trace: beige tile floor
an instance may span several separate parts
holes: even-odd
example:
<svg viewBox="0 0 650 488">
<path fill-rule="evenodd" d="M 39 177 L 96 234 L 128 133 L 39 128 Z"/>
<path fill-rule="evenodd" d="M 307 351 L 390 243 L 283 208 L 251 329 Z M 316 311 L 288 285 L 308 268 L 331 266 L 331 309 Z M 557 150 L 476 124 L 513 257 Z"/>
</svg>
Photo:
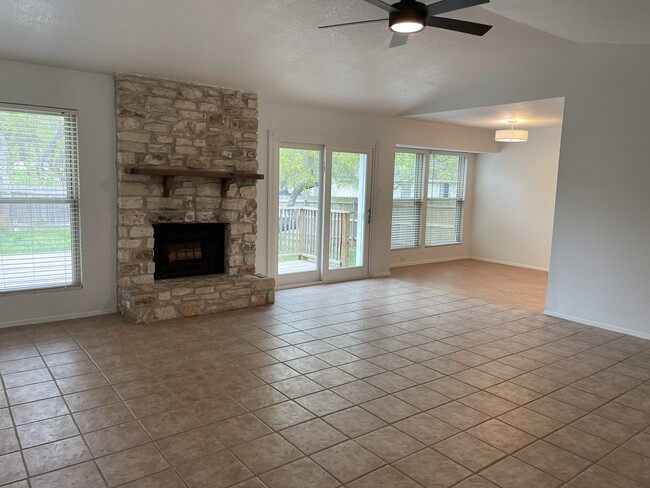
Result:
<svg viewBox="0 0 650 488">
<path fill-rule="evenodd" d="M 650 486 L 650 341 L 493 304 L 451 292 L 391 278 L 280 291 L 274 306 L 138 327 L 111 316 L 0 330 L 0 486 L 15 488 L 98 488 L 102 487 L 157 488 L 305 488 L 527 487 L 622 488 Z"/>
</svg>

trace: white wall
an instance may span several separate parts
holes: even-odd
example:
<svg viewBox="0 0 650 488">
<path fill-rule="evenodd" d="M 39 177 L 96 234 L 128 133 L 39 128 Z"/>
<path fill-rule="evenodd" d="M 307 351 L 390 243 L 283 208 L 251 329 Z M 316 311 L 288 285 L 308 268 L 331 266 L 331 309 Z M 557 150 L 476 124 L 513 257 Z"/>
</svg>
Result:
<svg viewBox="0 0 650 488">
<path fill-rule="evenodd" d="M 269 101 L 261 92 L 260 97 L 260 141 L 258 155 L 261 171 L 268 176 L 268 142 L 265 137 L 268 131 L 296 136 L 314 143 L 351 143 L 378 145 L 375 164 L 375 182 L 373 194 L 373 224 L 371 230 L 371 275 L 376 276 L 388 274 L 390 265 L 400 262 L 400 256 L 405 257 L 405 262 L 418 262 L 466 256 L 469 252 L 469 242 L 459 245 L 438 247 L 420 250 L 390 251 L 390 238 L 394 153 L 396 144 L 420 147 L 475 152 L 498 151 L 499 145 L 493 141 L 493 131 L 465 128 L 379 115 L 362 114 L 318 106 L 301 105 Z M 268 236 L 267 213 L 267 191 L 266 182 L 258 186 L 258 213 L 257 272 L 272 274 L 272 270 L 268 269 L 266 246 Z M 468 226 L 472 215 L 467 215 Z"/>
<path fill-rule="evenodd" d="M 560 55 L 537 59 L 420 108 L 424 113 L 565 96 L 565 102 L 550 270 L 546 309 L 548 313 L 590 324 L 632 333 L 650 338 L 650 168 L 647 160 L 650 153 L 650 95 L 650 47 L 642 45 L 577 44 Z"/>
<path fill-rule="evenodd" d="M 478 155 L 474 174 L 474 190 L 472 202 L 471 253 L 472 257 L 501 263 L 547 270 L 550 262 L 551 246 L 561 134 L 561 128 L 530 129 L 528 143 L 503 143 L 501 153 Z"/>
<path fill-rule="evenodd" d="M 116 187 L 113 85 L 111 76 L 4 61 L 0 61 L 0 102 L 78 109 L 81 198 L 81 213 L 83 288 L 75 290 L 0 295 L 0 327 L 105 313 L 116 310 Z"/>
</svg>

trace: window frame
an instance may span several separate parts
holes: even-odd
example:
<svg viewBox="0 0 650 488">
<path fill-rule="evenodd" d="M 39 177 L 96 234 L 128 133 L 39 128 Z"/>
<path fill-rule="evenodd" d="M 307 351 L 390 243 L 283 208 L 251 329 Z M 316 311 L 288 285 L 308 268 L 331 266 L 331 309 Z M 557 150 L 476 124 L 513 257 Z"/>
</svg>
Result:
<svg viewBox="0 0 650 488">
<path fill-rule="evenodd" d="M 0 196 L 0 204 L 35 205 L 41 204 L 52 205 L 66 205 L 69 218 L 63 222 L 69 222 L 70 234 L 70 266 L 65 269 L 65 282 L 38 286 L 38 282 L 33 282 L 32 286 L 13 289 L 0 290 L 0 296 L 19 294 L 48 292 L 83 289 L 81 214 L 81 188 L 79 148 L 79 123 L 77 110 L 65 108 L 0 102 L 0 111 L 11 112 L 19 112 L 37 115 L 64 116 L 64 130 L 63 134 L 65 161 L 65 185 L 64 196 L 48 196 L 6 197 Z M 34 227 L 34 222 L 30 220 L 30 226 Z M 0 268 L 0 277 L 4 276 Z"/>
<path fill-rule="evenodd" d="M 391 251 L 398 251 L 424 249 L 446 246 L 459 245 L 463 243 L 463 230 L 465 222 L 465 206 L 470 158 L 471 154 L 466 152 L 416 148 L 403 146 L 396 146 L 393 168 L 394 172 L 393 179 L 393 190 L 391 210 Z M 395 162 L 397 153 L 404 153 L 417 154 L 421 159 L 420 163 L 422 167 L 416 170 L 421 172 L 421 183 L 419 205 L 420 210 L 417 223 L 419 227 L 416 245 L 396 247 L 393 246 L 393 221 L 395 206 L 394 188 L 395 182 Z M 457 184 L 462 184 L 462 193 L 460 197 L 451 198 L 445 197 L 430 197 L 429 192 L 429 180 L 431 163 L 433 155 L 447 155 L 464 158 L 464 164 L 458 168 Z M 457 237 L 457 241 L 442 242 L 431 244 L 427 244 L 427 228 L 428 206 L 430 201 L 456 201 L 456 211 L 461 213 L 455 233 Z"/>
</svg>

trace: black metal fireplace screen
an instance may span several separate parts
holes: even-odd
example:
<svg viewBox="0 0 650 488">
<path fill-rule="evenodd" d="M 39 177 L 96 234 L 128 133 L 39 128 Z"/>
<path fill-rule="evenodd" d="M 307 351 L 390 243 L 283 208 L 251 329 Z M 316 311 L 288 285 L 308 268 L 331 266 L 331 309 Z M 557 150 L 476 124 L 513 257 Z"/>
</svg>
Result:
<svg viewBox="0 0 650 488">
<path fill-rule="evenodd" d="M 226 224 L 154 224 L 154 257 L 155 269 L 154 280 L 201 275 L 220 274 L 224 272 L 225 266 L 225 232 Z"/>
</svg>

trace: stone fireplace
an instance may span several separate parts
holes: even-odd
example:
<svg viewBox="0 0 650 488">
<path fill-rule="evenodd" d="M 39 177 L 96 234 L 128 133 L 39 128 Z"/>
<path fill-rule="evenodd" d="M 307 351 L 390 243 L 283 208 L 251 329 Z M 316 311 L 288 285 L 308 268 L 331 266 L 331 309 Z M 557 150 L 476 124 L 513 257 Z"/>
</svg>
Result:
<svg viewBox="0 0 650 488">
<path fill-rule="evenodd" d="M 132 75 L 117 75 L 115 79 L 116 95 L 118 190 L 118 307 L 122 314 L 140 324 L 273 303 L 274 280 L 255 273 L 255 247 L 257 228 L 256 180 L 263 177 L 257 174 L 257 95 L 239 91 Z"/>
</svg>

